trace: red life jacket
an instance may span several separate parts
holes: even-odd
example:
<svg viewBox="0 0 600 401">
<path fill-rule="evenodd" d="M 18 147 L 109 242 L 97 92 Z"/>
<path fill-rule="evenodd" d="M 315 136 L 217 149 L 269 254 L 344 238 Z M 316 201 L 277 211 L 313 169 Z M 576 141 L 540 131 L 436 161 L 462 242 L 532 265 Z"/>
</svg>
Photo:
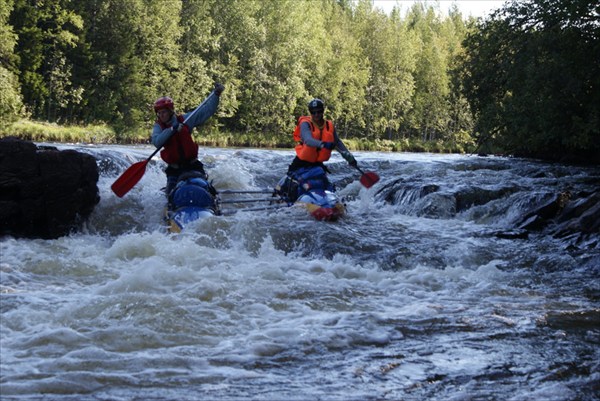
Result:
<svg viewBox="0 0 600 401">
<path fill-rule="evenodd" d="M 169 164 L 185 164 L 196 159 L 198 155 L 198 145 L 194 142 L 188 126 L 183 124 L 183 128 L 179 132 L 175 132 L 165 143 L 163 149 L 160 153 L 162 159 Z M 159 119 L 155 122 L 158 123 L 163 130 L 171 126 L 161 122 Z M 177 120 L 181 123 L 183 123 L 184 119 L 182 115 L 178 115 Z"/>
<path fill-rule="evenodd" d="M 324 126 L 320 129 L 312 121 L 311 117 L 307 116 L 301 116 L 299 119 L 293 135 L 294 141 L 298 142 L 295 148 L 298 158 L 308 162 L 323 162 L 329 160 L 332 150 L 323 148 L 319 149 L 318 148 L 306 145 L 302 142 L 300 125 L 304 122 L 308 122 L 310 126 L 313 138 L 314 138 L 323 142 L 334 142 L 334 125 L 330 120 L 326 120 Z"/>
</svg>

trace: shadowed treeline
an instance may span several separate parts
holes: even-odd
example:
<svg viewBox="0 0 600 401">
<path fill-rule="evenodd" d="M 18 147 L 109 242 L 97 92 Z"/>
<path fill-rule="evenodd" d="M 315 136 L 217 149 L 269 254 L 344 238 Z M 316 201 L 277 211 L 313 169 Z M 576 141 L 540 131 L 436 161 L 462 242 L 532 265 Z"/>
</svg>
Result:
<svg viewBox="0 0 600 401">
<path fill-rule="evenodd" d="M 404 13 L 397 9 L 389 15 L 373 8 L 370 0 L 123 0 L 6 0 L 0 3 L 0 54 L 1 119 L 6 123 L 22 118 L 66 125 L 98 125 L 112 129 L 105 137 L 121 142 L 143 142 L 154 118 L 150 105 L 159 95 L 173 96 L 178 110 L 188 110 L 202 101 L 216 80 L 226 85 L 218 114 L 200 134 L 207 143 L 256 144 L 267 146 L 291 146 L 291 132 L 298 116 L 305 112 L 306 102 L 314 96 L 324 100 L 341 136 L 355 149 L 454 151 L 495 151 L 555 158 L 566 153 L 588 158 L 598 151 L 598 63 L 598 29 L 598 11 L 591 0 L 552 0 L 539 5 L 532 1 L 512 2 L 486 20 L 465 19 L 455 7 L 446 18 L 436 8 L 418 3 Z"/>
</svg>

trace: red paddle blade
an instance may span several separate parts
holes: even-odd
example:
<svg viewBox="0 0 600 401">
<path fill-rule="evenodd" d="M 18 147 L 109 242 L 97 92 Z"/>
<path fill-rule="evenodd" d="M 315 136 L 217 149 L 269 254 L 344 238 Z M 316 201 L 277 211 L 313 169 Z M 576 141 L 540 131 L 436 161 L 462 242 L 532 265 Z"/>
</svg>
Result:
<svg viewBox="0 0 600 401">
<path fill-rule="evenodd" d="M 380 178 L 377 173 L 371 172 L 366 172 L 360 177 L 360 182 L 364 187 L 369 188 L 373 186 L 375 184 L 380 180 Z"/>
<path fill-rule="evenodd" d="M 122 197 L 134 187 L 144 174 L 148 160 L 135 163 L 131 166 L 112 184 L 111 188 L 118 197 Z"/>
</svg>

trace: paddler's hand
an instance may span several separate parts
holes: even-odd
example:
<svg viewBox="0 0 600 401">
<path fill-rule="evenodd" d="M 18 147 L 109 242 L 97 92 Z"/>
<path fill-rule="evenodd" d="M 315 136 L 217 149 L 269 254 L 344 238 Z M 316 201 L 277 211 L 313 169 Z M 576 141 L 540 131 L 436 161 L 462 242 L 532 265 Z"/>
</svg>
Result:
<svg viewBox="0 0 600 401">
<path fill-rule="evenodd" d="M 321 148 L 325 148 L 326 149 L 331 150 L 335 147 L 335 143 L 333 142 L 321 142 Z"/>
<path fill-rule="evenodd" d="M 189 128 L 186 124 L 182 123 L 179 123 L 179 121 L 176 121 L 172 126 L 173 132 L 176 133 L 181 133 L 181 132 L 185 133 L 189 133 Z"/>
<path fill-rule="evenodd" d="M 357 162 L 354 157 L 350 152 L 343 152 L 342 154 L 343 158 L 347 161 L 349 165 L 353 167 L 357 167 Z"/>
<path fill-rule="evenodd" d="M 214 91 L 217 96 L 220 96 L 223 91 L 224 91 L 225 87 L 220 83 L 215 83 Z"/>
</svg>

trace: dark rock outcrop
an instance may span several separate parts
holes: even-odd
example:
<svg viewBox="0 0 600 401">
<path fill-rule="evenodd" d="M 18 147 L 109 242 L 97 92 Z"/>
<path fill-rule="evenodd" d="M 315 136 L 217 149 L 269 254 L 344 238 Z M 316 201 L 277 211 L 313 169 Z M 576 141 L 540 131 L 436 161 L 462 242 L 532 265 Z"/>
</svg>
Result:
<svg viewBox="0 0 600 401">
<path fill-rule="evenodd" d="M 600 191 L 583 191 L 573 192 L 565 190 L 543 193 L 542 201 L 538 199 L 539 194 L 532 193 L 524 204 L 517 207 L 513 210 L 499 208 L 497 211 L 494 205 L 482 211 L 477 211 L 468 216 L 476 220 L 483 215 L 485 219 L 509 220 L 506 228 L 486 234 L 505 239 L 527 239 L 532 234 L 549 235 L 561 240 L 566 246 L 574 246 L 582 249 L 599 246 L 600 220 Z M 466 185 L 451 191 L 441 189 L 439 185 L 410 182 L 403 177 L 384 185 L 378 192 L 385 202 L 396 205 L 417 205 L 408 213 L 431 218 L 450 218 L 458 214 L 497 200 L 508 199 L 514 194 L 525 190 L 512 184 L 498 185 L 490 189 Z M 537 173 L 533 171 L 527 176 L 543 178 L 546 173 Z M 507 219 L 517 209 L 518 216 Z M 590 181 L 594 183 L 597 178 L 591 176 Z"/>
<path fill-rule="evenodd" d="M 517 228 L 533 231 L 544 231 L 558 238 L 572 237 L 577 242 L 585 240 L 591 235 L 597 235 L 600 231 L 600 192 L 575 194 L 567 192 L 563 192 L 557 194 L 546 203 L 533 209 L 528 213 L 524 215 L 521 221 L 517 223 Z"/>
<path fill-rule="evenodd" d="M 600 192 L 595 192 L 588 196 L 582 197 L 567 204 L 560 214 L 555 218 L 556 224 L 553 228 L 553 232 L 556 237 L 564 237 L 574 233 L 592 234 L 600 232 Z"/>
<path fill-rule="evenodd" d="M 90 155 L 72 150 L 60 151 L 53 147 L 39 148 L 34 143 L 9 137 L 0 140 L 0 235 L 9 235 L 21 237 L 51 239 L 66 235 L 78 227 L 91 213 L 99 200 L 99 194 L 97 184 L 99 176 L 96 160 Z"/>
</svg>

